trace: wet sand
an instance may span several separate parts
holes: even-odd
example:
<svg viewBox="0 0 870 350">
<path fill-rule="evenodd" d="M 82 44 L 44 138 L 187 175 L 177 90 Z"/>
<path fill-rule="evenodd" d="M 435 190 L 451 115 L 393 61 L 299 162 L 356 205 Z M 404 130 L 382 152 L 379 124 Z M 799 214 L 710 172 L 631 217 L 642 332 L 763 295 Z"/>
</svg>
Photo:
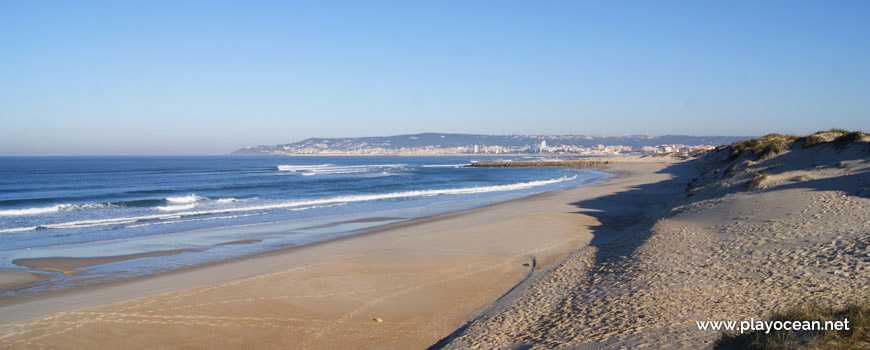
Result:
<svg viewBox="0 0 870 350">
<path fill-rule="evenodd" d="M 315 226 L 308 227 L 305 229 L 314 229 L 329 228 L 342 225 L 350 224 L 373 223 L 385 221 L 389 221 L 402 220 L 402 218 L 394 217 L 371 217 L 369 218 L 364 218 L 352 220 L 333 222 Z"/>
<path fill-rule="evenodd" d="M 83 267 L 87 267 L 140 258 L 166 256 L 180 254 L 186 252 L 192 252 L 198 250 L 186 249 L 177 250 L 155 251 L 150 252 L 124 255 L 95 257 L 54 257 L 15 259 L 12 264 L 37 270 L 60 272 L 66 274 L 72 274 L 76 272 L 75 270 Z"/>
<path fill-rule="evenodd" d="M 30 284 L 32 283 L 50 277 L 46 274 L 37 274 L 26 271 L 6 269 L 0 269 L 0 289 L 14 288 Z"/>
<path fill-rule="evenodd" d="M 247 240 L 241 240 L 225 242 L 217 244 L 218 245 L 242 245 L 251 244 L 259 242 L 261 242 L 261 240 L 251 239 Z"/>
</svg>

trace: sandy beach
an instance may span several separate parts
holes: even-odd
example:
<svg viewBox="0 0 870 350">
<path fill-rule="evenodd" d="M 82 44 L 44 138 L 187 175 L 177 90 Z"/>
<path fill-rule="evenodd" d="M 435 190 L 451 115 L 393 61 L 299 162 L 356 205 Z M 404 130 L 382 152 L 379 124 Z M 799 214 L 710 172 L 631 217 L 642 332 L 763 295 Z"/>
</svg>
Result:
<svg viewBox="0 0 870 350">
<path fill-rule="evenodd" d="M 870 172 L 864 142 L 842 149 L 825 145 L 757 161 L 753 155 L 730 156 L 723 151 L 689 161 L 668 157 L 621 159 L 602 168 L 617 175 L 595 185 L 545 193 L 485 207 L 385 225 L 360 235 L 176 273 L 0 306 L 0 341 L 6 349 L 175 348 L 390 349 L 562 349 L 709 348 L 720 333 L 691 328 L 700 320 L 761 318 L 771 311 L 811 297 L 838 305 L 868 293 L 870 206 L 867 196 Z"/>
<path fill-rule="evenodd" d="M 548 193 L 486 207 L 379 227 L 376 232 L 214 266 L 104 287 L 66 293 L 0 307 L 4 324 L 0 330 L 0 339 L 6 348 L 92 348 L 95 344 L 112 348 L 183 347 L 222 348 L 267 347 L 324 349 L 333 348 L 425 348 L 441 340 L 527 278 L 553 264 L 568 253 L 587 246 L 593 237 L 590 228 L 600 224 L 594 216 L 576 213 L 575 201 L 599 197 L 670 177 L 666 174 L 651 174 L 665 163 L 638 163 L 610 169 L 624 174 L 598 185 Z"/>
</svg>

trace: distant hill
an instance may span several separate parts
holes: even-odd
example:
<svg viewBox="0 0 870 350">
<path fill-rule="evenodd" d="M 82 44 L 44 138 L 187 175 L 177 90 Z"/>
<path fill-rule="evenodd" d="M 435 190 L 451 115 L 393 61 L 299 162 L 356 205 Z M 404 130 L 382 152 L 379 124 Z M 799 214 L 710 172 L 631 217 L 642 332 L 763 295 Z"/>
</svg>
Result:
<svg viewBox="0 0 870 350">
<path fill-rule="evenodd" d="M 577 153 L 582 149 L 597 149 L 603 147 L 623 147 L 618 149 L 640 151 L 642 147 L 653 147 L 665 145 L 699 146 L 717 146 L 734 142 L 748 137 L 718 136 L 693 136 L 675 135 L 653 136 L 596 136 L 574 135 L 482 135 L 464 134 L 422 133 L 418 134 L 376 137 L 338 138 L 311 138 L 293 143 L 277 145 L 266 145 L 242 148 L 231 153 L 233 155 L 257 155 L 280 154 L 286 155 L 303 154 L 328 154 L 332 153 L 357 154 L 418 154 L 423 153 L 446 154 L 479 153 L 497 153 L 508 154 L 512 153 L 557 152 Z"/>
</svg>

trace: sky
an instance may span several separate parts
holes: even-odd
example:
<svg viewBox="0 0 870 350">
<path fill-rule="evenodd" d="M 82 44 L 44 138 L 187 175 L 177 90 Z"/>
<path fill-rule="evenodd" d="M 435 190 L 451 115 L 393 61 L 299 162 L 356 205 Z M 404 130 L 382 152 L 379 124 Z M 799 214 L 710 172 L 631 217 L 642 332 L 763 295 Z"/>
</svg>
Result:
<svg viewBox="0 0 870 350">
<path fill-rule="evenodd" d="M 803 134 L 832 127 L 870 131 L 870 1 L 350 1 L 8 1 L 0 1 L 0 155 L 193 154 L 223 154 L 245 146 L 287 143 L 311 137 L 381 136 L 423 132 L 502 134 L 658 135 L 669 134 L 749 136 L 773 132 Z"/>
</svg>

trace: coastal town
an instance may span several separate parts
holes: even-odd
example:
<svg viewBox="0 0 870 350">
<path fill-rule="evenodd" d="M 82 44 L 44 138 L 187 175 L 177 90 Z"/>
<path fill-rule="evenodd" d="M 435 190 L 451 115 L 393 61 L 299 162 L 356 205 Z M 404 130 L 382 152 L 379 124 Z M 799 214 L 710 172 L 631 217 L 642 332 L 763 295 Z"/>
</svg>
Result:
<svg viewBox="0 0 870 350">
<path fill-rule="evenodd" d="M 294 156 L 305 155 L 412 156 L 479 155 L 524 155 L 533 154 L 587 156 L 602 156 L 670 153 L 677 152 L 690 153 L 710 150 L 720 144 L 732 142 L 740 137 L 722 137 L 664 136 L 653 137 L 643 136 L 612 137 L 598 136 L 524 136 L 512 135 L 504 136 L 482 135 L 438 134 L 420 134 L 384 137 L 320 139 L 314 138 L 284 145 L 245 147 L 230 154 L 237 155 L 277 155 Z"/>
</svg>

